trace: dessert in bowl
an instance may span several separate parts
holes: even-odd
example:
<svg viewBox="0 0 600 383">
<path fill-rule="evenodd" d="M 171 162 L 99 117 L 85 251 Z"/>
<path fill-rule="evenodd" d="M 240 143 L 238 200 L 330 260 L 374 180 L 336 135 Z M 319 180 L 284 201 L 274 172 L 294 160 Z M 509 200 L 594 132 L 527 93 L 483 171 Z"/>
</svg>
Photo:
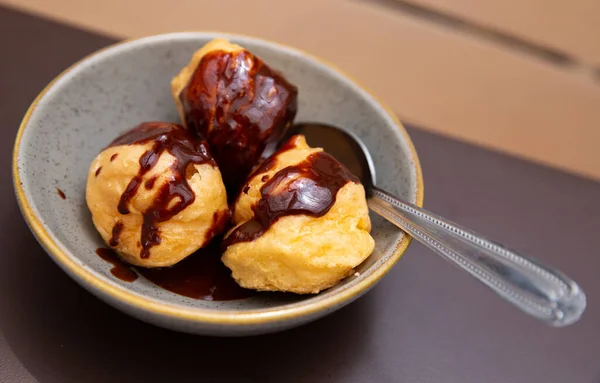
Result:
<svg viewBox="0 0 600 383">
<path fill-rule="evenodd" d="M 209 335 L 244 335 L 276 331 L 300 325 L 332 312 L 359 297 L 384 276 L 407 248 L 410 239 L 388 222 L 368 214 L 362 185 L 333 158 L 318 148 L 310 148 L 301 136 L 282 142 L 283 133 L 298 121 L 317 121 L 339 126 L 360 136 L 371 151 L 383 186 L 409 201 L 422 204 L 422 183 L 418 160 L 410 139 L 397 119 L 367 91 L 333 67 L 297 50 L 254 38 L 208 33 L 180 33 L 150 37 L 115 45 L 90 56 L 66 71 L 42 92 L 25 117 L 16 142 L 14 164 L 15 185 L 22 211 L 37 238 L 56 262 L 80 284 L 110 304 L 142 320 L 176 330 Z M 235 74 L 236 68 L 257 69 L 239 84 L 213 76 Z M 291 197 L 306 196 L 303 190 L 313 190 L 313 200 Z M 281 206 L 281 201 L 287 201 L 283 211 L 264 207 Z M 57 187 L 67 196 L 64 200 L 58 195 Z"/>
</svg>

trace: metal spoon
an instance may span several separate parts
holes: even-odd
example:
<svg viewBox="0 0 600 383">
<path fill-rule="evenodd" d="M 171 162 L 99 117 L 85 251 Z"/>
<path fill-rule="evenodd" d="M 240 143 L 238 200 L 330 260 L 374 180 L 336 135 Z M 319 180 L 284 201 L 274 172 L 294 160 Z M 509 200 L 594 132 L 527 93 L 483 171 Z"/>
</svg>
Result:
<svg viewBox="0 0 600 383">
<path fill-rule="evenodd" d="M 287 135 L 304 134 L 310 146 L 321 147 L 335 157 L 359 178 L 366 189 L 369 208 L 391 222 L 436 253 L 468 273 L 486 285 L 499 295 L 526 313 L 552 326 L 564 326 L 572 324 L 579 319 L 586 307 L 586 298 L 584 293 L 574 281 L 559 271 L 547 266 L 536 260 L 517 253 L 476 233 L 405 201 L 375 186 L 375 171 L 374 164 L 367 148 L 357 137 L 339 128 L 319 123 L 306 123 L 293 126 Z"/>
</svg>

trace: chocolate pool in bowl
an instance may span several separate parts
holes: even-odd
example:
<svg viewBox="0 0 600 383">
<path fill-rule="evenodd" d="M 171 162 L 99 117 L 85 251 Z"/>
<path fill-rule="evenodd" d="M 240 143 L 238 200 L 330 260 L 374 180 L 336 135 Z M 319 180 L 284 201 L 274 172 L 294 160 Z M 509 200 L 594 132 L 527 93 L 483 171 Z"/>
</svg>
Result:
<svg viewBox="0 0 600 383">
<path fill-rule="evenodd" d="M 97 154 L 122 132 L 144 121 L 178 121 L 178 114 L 169 91 L 170 82 L 197 49 L 216 37 L 223 37 L 246 48 L 278 71 L 298 87 L 298 113 L 295 121 L 317 121 L 341 127 L 358 135 L 371 151 L 382 187 L 410 202 L 422 204 L 423 189 L 418 159 L 408 136 L 396 118 L 369 93 L 338 70 L 319 60 L 297 50 L 254 38 L 210 33 L 178 33 L 148 37 L 115 45 L 92 55 L 68 69 L 41 93 L 25 116 L 16 141 L 13 168 L 16 193 L 24 216 L 37 238 L 57 264 L 86 289 L 113 306 L 137 318 L 163 327 L 186 332 L 211 335 L 248 335 L 277 331 L 303 324 L 339 309 L 369 290 L 398 260 L 410 242 L 397 228 L 372 214 L 374 253 L 350 276 L 334 287 L 315 295 L 257 294 L 241 299 L 218 301 L 195 299 L 163 289 L 141 275 L 130 283 L 115 277 L 111 272 L 114 266 L 97 255 L 96 249 L 106 247 L 93 225 L 85 201 L 85 186 L 89 165 Z M 57 192 L 57 188 L 68 197 L 64 200 Z"/>
</svg>

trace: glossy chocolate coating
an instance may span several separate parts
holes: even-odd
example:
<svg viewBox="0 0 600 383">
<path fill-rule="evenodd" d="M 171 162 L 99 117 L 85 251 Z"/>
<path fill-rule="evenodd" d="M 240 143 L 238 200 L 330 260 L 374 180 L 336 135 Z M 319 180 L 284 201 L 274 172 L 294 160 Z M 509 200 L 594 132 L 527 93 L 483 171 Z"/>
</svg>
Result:
<svg viewBox="0 0 600 383">
<path fill-rule="evenodd" d="M 244 49 L 236 52 L 215 51 L 209 52 L 202 58 L 187 85 L 182 91 L 179 97 L 185 117 L 186 127 L 207 139 L 212 153 L 221 171 L 226 186 L 230 194 L 237 194 L 241 186 L 257 163 L 272 154 L 294 118 L 297 110 L 297 88 L 255 56 Z"/>
<path fill-rule="evenodd" d="M 156 165 L 162 153 L 167 151 L 176 159 L 171 168 L 173 174 L 166 183 L 161 186 L 155 199 L 143 214 L 143 220 L 140 244 L 140 258 L 149 258 L 151 247 L 160 244 L 161 240 L 157 224 L 170 219 L 195 201 L 195 195 L 186 178 L 186 171 L 189 165 L 207 163 L 215 165 L 213 160 L 204 141 L 180 125 L 166 122 L 145 122 L 115 139 L 109 146 L 113 146 L 152 143 L 152 147 L 145 152 L 139 159 L 140 167 L 138 173 L 129 183 L 121 196 L 118 207 L 119 213 L 124 215 L 129 214 L 129 203 L 139 188 L 144 175 Z M 110 245 L 115 247 L 118 243 L 118 237 L 123 228 L 119 220 L 113 229 Z M 146 182 L 145 187 L 150 188 L 154 186 L 155 177 Z M 170 207 L 172 200 L 178 201 Z"/>
<path fill-rule="evenodd" d="M 237 228 L 225 239 L 223 246 L 226 247 L 241 242 L 252 241 L 260 236 L 281 217 L 300 214 L 318 217 L 325 215 L 334 205 L 338 191 L 349 182 L 359 182 L 358 178 L 351 173 L 332 156 L 324 152 L 311 153 L 303 162 L 282 169 L 273 175 L 261 188 L 261 198 L 253 208 L 254 217 Z M 271 158 L 266 161 L 267 166 L 275 161 Z"/>
</svg>

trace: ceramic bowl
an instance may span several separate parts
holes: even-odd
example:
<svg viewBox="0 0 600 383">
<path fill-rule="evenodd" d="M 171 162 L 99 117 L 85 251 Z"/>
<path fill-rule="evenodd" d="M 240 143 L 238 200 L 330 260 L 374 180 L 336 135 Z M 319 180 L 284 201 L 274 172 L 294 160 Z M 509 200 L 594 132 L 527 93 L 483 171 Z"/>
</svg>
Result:
<svg viewBox="0 0 600 383">
<path fill-rule="evenodd" d="M 358 273 L 318 295 L 261 294 L 242 300 L 216 302 L 191 299 L 164 290 L 141 277 L 131 284 L 115 278 L 110 273 L 111 265 L 95 255 L 95 249 L 104 245 L 94 227 L 85 202 L 86 175 L 91 161 L 119 133 L 144 121 L 155 120 L 178 121 L 177 111 L 170 94 L 169 81 L 189 60 L 193 52 L 215 37 L 224 37 L 247 48 L 282 73 L 299 88 L 299 110 L 296 121 L 317 121 L 345 128 L 358 135 L 373 154 L 380 186 L 417 205 L 422 205 L 423 187 L 418 157 L 407 133 L 394 114 L 364 88 L 330 64 L 293 48 L 251 37 L 211 33 L 174 33 L 143 38 L 116 44 L 93 54 L 70 67 L 43 90 L 26 113 L 16 139 L 13 162 L 13 174 L 16 193 L 23 214 L 36 238 L 56 263 L 79 284 L 107 303 L 138 319 L 170 329 L 197 334 L 232 336 L 268 333 L 298 326 L 337 310 L 365 293 L 391 269 L 408 247 L 410 239 L 392 225 L 374 215 L 372 234 L 376 242 L 374 253 L 357 269 Z M 57 187 L 65 193 L 65 200 L 58 195 Z"/>
</svg>

